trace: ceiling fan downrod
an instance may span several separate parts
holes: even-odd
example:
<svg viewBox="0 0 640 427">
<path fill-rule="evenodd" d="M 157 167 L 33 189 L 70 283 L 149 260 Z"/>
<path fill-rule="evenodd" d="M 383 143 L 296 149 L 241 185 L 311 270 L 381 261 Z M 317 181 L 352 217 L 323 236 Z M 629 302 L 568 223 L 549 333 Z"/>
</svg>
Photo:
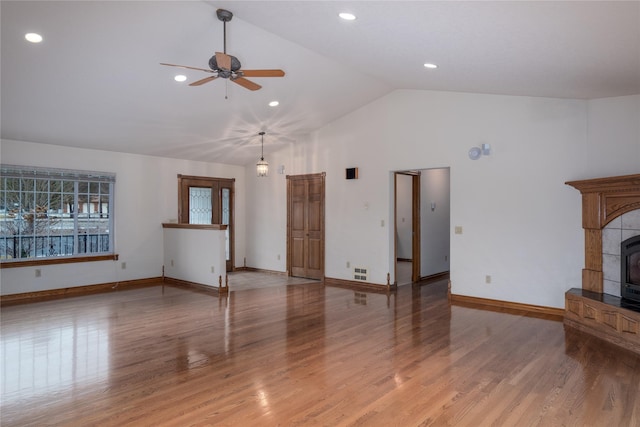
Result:
<svg viewBox="0 0 640 427">
<path fill-rule="evenodd" d="M 227 54 L 226 47 L 226 23 L 232 20 L 233 14 L 232 12 L 223 9 L 219 9 L 215 12 L 219 20 L 223 22 L 223 53 Z"/>
</svg>

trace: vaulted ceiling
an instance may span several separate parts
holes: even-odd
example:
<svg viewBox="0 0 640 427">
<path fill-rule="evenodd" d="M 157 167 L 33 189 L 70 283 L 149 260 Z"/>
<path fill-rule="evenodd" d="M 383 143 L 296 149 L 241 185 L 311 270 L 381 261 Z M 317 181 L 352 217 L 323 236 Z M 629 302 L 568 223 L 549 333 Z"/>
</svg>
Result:
<svg viewBox="0 0 640 427">
<path fill-rule="evenodd" d="M 265 131 L 265 155 L 290 143 L 299 143 L 306 134 L 396 89 L 434 90 L 585 99 L 640 94 L 640 2 L 590 1 L 407 1 L 53 1 L 5 1 L 0 2 L 1 26 L 1 138 L 242 165 L 256 162 L 261 144 L 258 132 Z M 287 74 L 281 78 L 250 78 L 263 88 L 253 92 L 222 78 L 193 88 L 187 84 L 211 75 L 203 71 L 161 66 L 161 62 L 208 68 L 209 57 L 223 49 L 223 23 L 216 18 L 216 9 L 226 8 L 235 14 L 227 26 L 227 52 L 239 58 L 243 69 L 283 69 Z M 30 31 L 40 33 L 45 39 L 39 44 L 28 43 L 23 36 Z M 336 15 L 344 10 L 356 14 L 356 21 L 341 21 Z M 437 70 L 425 69 L 424 62 L 437 63 Z M 185 74 L 187 82 L 174 81 L 175 74 Z M 276 99 L 280 106 L 267 106 Z"/>
</svg>

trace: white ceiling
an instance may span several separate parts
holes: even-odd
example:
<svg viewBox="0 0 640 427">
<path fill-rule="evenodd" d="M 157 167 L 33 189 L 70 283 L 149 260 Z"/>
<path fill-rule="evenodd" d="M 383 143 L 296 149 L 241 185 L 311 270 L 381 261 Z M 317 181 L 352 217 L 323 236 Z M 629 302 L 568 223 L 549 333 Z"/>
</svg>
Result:
<svg viewBox="0 0 640 427">
<path fill-rule="evenodd" d="M 1 138 L 243 165 L 255 162 L 260 153 L 258 131 L 266 131 L 264 156 L 345 114 L 396 89 L 419 89 L 586 99 L 640 94 L 640 2 L 582 1 L 441 1 L 218 1 L 1 1 Z M 160 66 L 164 62 L 207 68 L 209 56 L 223 49 L 223 26 L 214 13 L 221 6 L 236 15 L 227 26 L 227 51 L 241 60 L 244 69 L 281 68 L 287 73 L 284 78 L 251 78 L 264 87 L 254 93 L 222 78 L 194 88 L 187 84 L 207 76 L 205 72 Z M 26 32 L 42 33 L 44 42 L 34 45 L 23 40 Z M 359 17 L 350 23 L 336 18 L 339 11 L 351 11 Z M 189 77 L 186 83 L 176 83 L 172 77 L 181 72 Z M 439 64 L 438 70 L 425 70 L 424 61 Z M 266 105 L 273 100 L 281 101 L 276 109 Z"/>
</svg>

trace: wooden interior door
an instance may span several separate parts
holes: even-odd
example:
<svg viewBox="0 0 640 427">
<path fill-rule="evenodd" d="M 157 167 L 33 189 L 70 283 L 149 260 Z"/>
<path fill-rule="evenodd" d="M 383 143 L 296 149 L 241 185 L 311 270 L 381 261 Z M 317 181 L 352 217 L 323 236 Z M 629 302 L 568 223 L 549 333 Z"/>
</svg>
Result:
<svg viewBox="0 0 640 427">
<path fill-rule="evenodd" d="M 287 224 L 287 263 L 290 276 L 318 279 L 324 279 L 324 214 L 325 192 L 325 173 L 319 174 L 287 176 L 287 199 L 288 203 Z"/>
<path fill-rule="evenodd" d="M 421 212 L 420 208 L 421 202 L 420 198 L 421 194 L 421 176 L 420 171 L 406 171 L 404 172 L 396 172 L 394 175 L 394 214 L 396 230 L 395 234 L 394 251 L 395 275 L 397 284 L 398 268 L 397 270 L 398 240 L 397 220 L 398 202 L 397 194 L 398 192 L 398 175 L 407 175 L 412 177 L 411 185 L 412 189 L 412 255 L 411 259 L 412 263 L 412 273 L 411 278 L 412 282 L 416 282 L 420 280 L 421 264 Z"/>
</svg>

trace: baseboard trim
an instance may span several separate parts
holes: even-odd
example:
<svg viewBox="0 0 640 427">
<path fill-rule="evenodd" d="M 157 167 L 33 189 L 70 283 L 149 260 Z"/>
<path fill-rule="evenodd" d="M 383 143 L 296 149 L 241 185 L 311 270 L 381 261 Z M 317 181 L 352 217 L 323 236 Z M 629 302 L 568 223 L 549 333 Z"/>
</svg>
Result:
<svg viewBox="0 0 640 427">
<path fill-rule="evenodd" d="M 281 271 L 262 269 L 260 268 L 248 267 L 244 266 L 246 267 L 239 267 L 234 270 L 235 271 L 242 271 L 255 272 L 285 276 L 289 275 L 287 271 Z"/>
<path fill-rule="evenodd" d="M 373 292 L 384 293 L 397 290 L 397 285 L 395 284 L 385 285 L 341 279 L 325 277 L 324 282 L 325 286 L 337 287 L 349 289 L 358 291 Z"/>
<path fill-rule="evenodd" d="M 564 321 L 564 309 L 527 304 L 507 301 L 497 300 L 475 297 L 454 294 L 450 294 L 450 300 L 453 305 L 465 306 L 473 308 L 486 309 L 515 314 L 524 314 L 543 317 L 552 320 Z"/>
<path fill-rule="evenodd" d="M 449 279 L 449 271 L 445 271 L 445 272 L 438 273 L 426 276 L 424 276 L 419 278 L 419 282 L 420 284 L 424 284 L 442 280 L 447 279 Z"/>
<path fill-rule="evenodd" d="M 212 292 L 219 295 L 228 293 L 229 288 L 227 283 L 223 284 L 219 286 L 212 286 L 198 283 L 164 276 L 164 284 L 169 285 L 201 291 Z"/>
<path fill-rule="evenodd" d="M 66 297 L 71 296 L 79 296 L 88 294 L 108 292 L 116 291 L 124 289 L 130 289 L 142 287 L 162 285 L 163 281 L 162 277 L 149 278 L 98 284 L 48 290 L 6 295 L 0 296 L 0 306 L 15 304 L 19 304 Z"/>
</svg>

